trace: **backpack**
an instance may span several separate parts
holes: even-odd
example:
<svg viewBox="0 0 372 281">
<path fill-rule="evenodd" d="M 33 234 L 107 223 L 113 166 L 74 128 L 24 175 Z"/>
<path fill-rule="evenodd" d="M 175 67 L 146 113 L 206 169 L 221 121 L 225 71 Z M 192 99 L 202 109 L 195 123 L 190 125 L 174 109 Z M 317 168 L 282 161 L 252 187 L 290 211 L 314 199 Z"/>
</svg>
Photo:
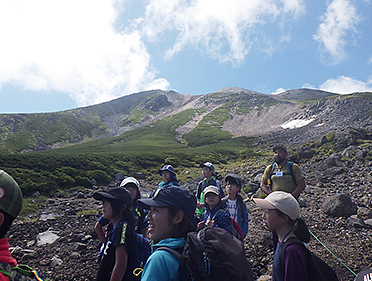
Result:
<svg viewBox="0 0 372 281">
<path fill-rule="evenodd" d="M 151 254 L 151 248 L 149 239 L 142 236 L 144 235 L 140 234 L 139 234 L 133 230 L 134 234 L 135 242 L 135 260 L 134 265 L 133 276 L 132 280 L 140 280 L 142 271 L 145 264 L 148 258 Z"/>
<path fill-rule="evenodd" d="M 190 232 L 187 236 L 187 241 L 181 254 L 175 250 L 165 247 L 161 247 L 156 250 L 164 250 L 174 255 L 180 262 L 181 281 L 186 274 L 190 277 L 186 280 L 201 281 L 253 281 L 253 274 L 249 263 L 245 255 L 244 247 L 242 242 L 223 229 L 218 227 L 214 228 L 207 227 L 197 232 Z"/>
<path fill-rule="evenodd" d="M 34 280 L 43 281 L 43 280 L 39 275 L 37 271 L 26 265 L 18 265 L 15 267 L 13 267 L 9 264 L 2 262 L 0 262 L 0 271 L 3 275 L 8 276 L 10 281 L 30 281 Z"/>
<path fill-rule="evenodd" d="M 288 163 L 288 168 L 290 176 L 291 174 L 292 179 L 296 186 L 297 186 L 297 182 L 294 175 L 293 170 L 293 164 L 295 164 L 291 161 L 286 162 Z M 269 178 L 267 178 L 271 181 L 269 182 L 272 182 L 271 178 L 274 173 L 275 167 L 277 163 L 276 162 L 272 164 L 270 169 Z M 285 175 L 288 173 L 282 173 Z"/>
<path fill-rule="evenodd" d="M 229 216 L 229 217 L 231 221 L 231 226 L 232 232 L 231 234 L 235 237 L 239 239 L 241 241 L 245 240 L 244 239 L 241 228 L 235 220 Z M 211 220 L 214 220 L 218 213 L 223 212 L 225 211 L 223 209 L 219 209 L 214 215 Z"/>
<path fill-rule="evenodd" d="M 303 246 L 305 250 L 306 266 L 307 267 L 308 279 L 310 281 L 339 281 L 339 280 L 334 270 L 325 262 L 320 258 L 310 251 L 307 248 L 302 241 L 295 237 L 291 237 L 284 243 L 281 252 L 279 256 L 279 260 L 281 268 L 284 268 L 285 258 L 285 250 L 287 246 L 294 244 L 298 244 Z"/>
</svg>

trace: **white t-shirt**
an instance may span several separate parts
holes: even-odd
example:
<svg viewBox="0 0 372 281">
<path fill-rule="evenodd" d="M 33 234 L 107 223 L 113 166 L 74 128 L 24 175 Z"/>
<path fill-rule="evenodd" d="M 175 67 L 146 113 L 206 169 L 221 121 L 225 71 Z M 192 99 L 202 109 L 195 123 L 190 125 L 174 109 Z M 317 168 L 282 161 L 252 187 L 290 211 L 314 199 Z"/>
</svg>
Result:
<svg viewBox="0 0 372 281">
<path fill-rule="evenodd" d="M 228 199 L 228 211 L 230 215 L 230 217 L 234 219 L 236 222 L 237 220 L 237 199 L 233 200 Z"/>
</svg>

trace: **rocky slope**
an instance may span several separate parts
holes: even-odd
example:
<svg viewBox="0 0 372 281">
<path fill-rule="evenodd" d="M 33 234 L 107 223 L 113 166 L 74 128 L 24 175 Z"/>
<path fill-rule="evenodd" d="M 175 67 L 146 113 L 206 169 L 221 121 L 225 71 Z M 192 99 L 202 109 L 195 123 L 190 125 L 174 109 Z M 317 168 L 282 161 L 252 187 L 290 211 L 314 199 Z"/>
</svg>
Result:
<svg viewBox="0 0 372 281">
<path fill-rule="evenodd" d="M 316 90 L 306 89 L 291 90 L 278 95 L 268 95 L 239 88 L 230 87 L 211 93 L 198 96 L 180 94 L 173 91 L 166 92 L 158 90 L 142 92 L 122 97 L 112 101 L 96 105 L 61 112 L 32 114 L 0 114 L 0 151 L 9 152 L 23 152 L 39 150 L 46 150 L 119 135 L 145 126 L 169 116 L 192 109 L 194 113 L 193 120 L 175 129 L 178 133 L 177 139 L 181 141 L 183 135 L 198 127 L 203 118 L 212 114 L 214 119 L 223 119 L 220 129 L 231 133 L 232 137 L 245 136 L 254 136 L 271 133 L 284 135 L 288 134 L 288 129 L 297 124 L 296 135 L 304 134 L 303 138 L 311 139 L 325 132 L 339 128 L 349 126 L 353 127 L 366 126 L 370 127 L 371 122 L 372 93 L 356 93 L 344 96 Z M 299 138 L 292 138 L 291 141 L 300 143 Z"/>
<path fill-rule="evenodd" d="M 351 269 L 349 270 L 313 237 L 308 247 L 334 268 L 342 281 L 353 280 L 354 276 L 351 270 L 357 273 L 372 266 L 372 166 L 370 155 L 372 155 L 372 144 L 367 135 L 362 139 L 358 138 L 358 144 L 352 144 L 352 133 L 342 136 L 332 140 L 336 143 L 346 144 L 343 149 L 340 145 L 338 151 L 331 155 L 321 154 L 312 157 L 308 146 L 301 146 L 300 164 L 305 175 L 307 186 L 301 197 L 301 213 L 314 235 L 346 265 Z M 13 254 L 18 260 L 39 270 L 43 276 L 55 280 L 93 280 L 97 269 L 96 257 L 100 244 L 92 228 L 98 216 L 99 202 L 92 199 L 93 189 L 77 190 L 71 198 L 49 198 L 36 213 L 25 216 L 22 220 L 17 220 L 11 231 L 10 243 L 13 247 Z M 256 278 L 260 280 L 270 280 L 268 276 L 273 256 L 273 250 L 271 244 L 271 234 L 262 226 L 261 211 L 248 199 L 246 203 L 250 214 L 249 232 L 245 240 L 245 248 Z M 228 172 L 238 174 L 244 181 L 245 186 L 250 186 L 252 191 L 248 196 L 259 196 L 258 182 L 267 162 L 258 159 L 255 166 L 245 164 L 234 170 L 220 170 L 223 176 Z M 357 212 L 354 216 L 329 215 L 325 214 L 323 204 L 326 198 L 346 193 L 356 207 Z M 52 233 L 57 239 L 50 244 L 38 245 L 38 235 L 45 232 Z M 150 183 L 141 179 L 144 193 L 152 188 Z M 185 187 L 192 189 L 196 185 L 188 182 Z"/>
</svg>

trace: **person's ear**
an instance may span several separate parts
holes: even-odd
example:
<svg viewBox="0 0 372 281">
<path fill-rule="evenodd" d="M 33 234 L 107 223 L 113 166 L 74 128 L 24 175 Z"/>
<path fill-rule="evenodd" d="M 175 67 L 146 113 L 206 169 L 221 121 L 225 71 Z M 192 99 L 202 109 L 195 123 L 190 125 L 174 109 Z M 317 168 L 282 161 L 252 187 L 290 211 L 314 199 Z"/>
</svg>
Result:
<svg viewBox="0 0 372 281">
<path fill-rule="evenodd" d="M 2 213 L 0 213 L 0 228 L 4 222 L 5 218 L 4 214 Z"/>
<path fill-rule="evenodd" d="M 174 218 L 174 223 L 177 224 L 181 222 L 182 222 L 182 219 L 183 221 L 185 215 L 183 211 L 179 210 L 178 212 L 177 210 L 176 216 Z"/>
</svg>

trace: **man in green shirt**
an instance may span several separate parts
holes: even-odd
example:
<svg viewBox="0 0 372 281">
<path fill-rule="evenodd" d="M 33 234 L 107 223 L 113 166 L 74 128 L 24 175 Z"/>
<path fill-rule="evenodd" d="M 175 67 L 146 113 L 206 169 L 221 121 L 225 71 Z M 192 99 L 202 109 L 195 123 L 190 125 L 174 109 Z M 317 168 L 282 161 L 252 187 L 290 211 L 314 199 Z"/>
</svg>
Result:
<svg viewBox="0 0 372 281">
<path fill-rule="evenodd" d="M 305 182 L 304 177 L 301 170 L 297 164 L 287 161 L 288 152 L 285 146 L 281 145 L 278 145 L 273 147 L 274 157 L 275 164 L 267 166 L 262 177 L 260 188 L 264 193 L 269 194 L 274 191 L 282 191 L 290 193 L 297 199 L 305 187 Z"/>
</svg>

